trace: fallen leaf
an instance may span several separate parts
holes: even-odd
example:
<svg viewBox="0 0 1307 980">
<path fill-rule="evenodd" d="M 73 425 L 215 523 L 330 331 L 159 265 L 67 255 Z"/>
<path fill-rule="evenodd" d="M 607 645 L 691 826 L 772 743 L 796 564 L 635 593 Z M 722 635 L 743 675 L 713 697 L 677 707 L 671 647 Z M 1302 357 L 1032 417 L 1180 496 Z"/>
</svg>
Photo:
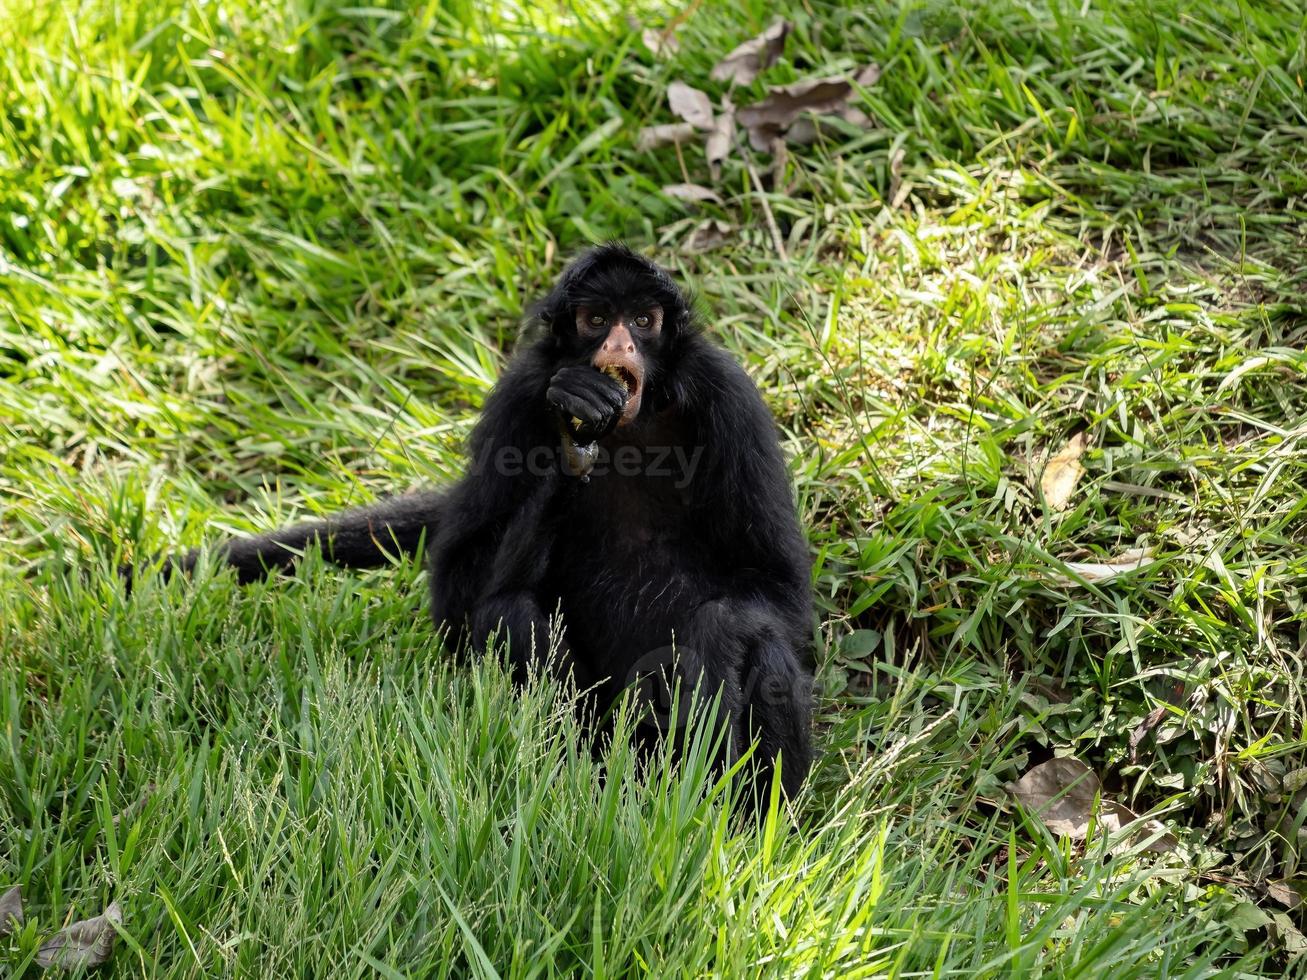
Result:
<svg viewBox="0 0 1307 980">
<path fill-rule="evenodd" d="M 830 124 L 830 120 L 839 119 L 858 129 L 869 129 L 873 124 L 871 117 L 857 107 L 846 105 L 834 113 L 823 115 L 805 115 L 796 120 L 784 133 L 785 142 L 798 145 L 805 145 L 815 142 L 819 135 L 833 128 Z"/>
<path fill-rule="evenodd" d="M 1055 511 L 1062 511 L 1066 509 L 1077 484 L 1085 471 L 1079 461 L 1088 444 L 1088 431 L 1082 431 L 1071 438 L 1066 444 L 1049 462 L 1045 468 L 1040 483 L 1040 488 L 1049 507 Z"/>
<path fill-rule="evenodd" d="M 1142 838 L 1153 838 L 1142 848 L 1148 852 L 1160 854 L 1173 852 L 1179 846 L 1175 836 L 1169 832 L 1161 821 L 1152 818 L 1143 820 L 1140 830 L 1134 835 L 1111 848 L 1115 852 L 1120 851 L 1122 847 L 1129 848 Z M 1117 802 L 1112 804 L 1124 825 L 1140 819 L 1132 811 Z"/>
<path fill-rule="evenodd" d="M 712 130 L 714 122 L 714 115 L 710 99 L 705 93 L 679 81 L 674 81 L 668 87 L 667 94 L 669 107 L 674 114 L 699 130 Z"/>
<path fill-rule="evenodd" d="M 873 118 L 857 106 L 845 106 L 837 115 L 844 122 L 853 127 L 863 129 L 871 128 L 874 124 Z"/>
<path fill-rule="evenodd" d="M 816 142 L 822 130 L 821 117 L 811 116 L 805 116 L 800 118 L 784 132 L 783 141 L 788 144 L 805 146 Z"/>
<path fill-rule="evenodd" d="M 1168 713 L 1168 705 L 1162 704 L 1153 709 L 1133 731 L 1129 739 L 1130 756 L 1132 763 L 1137 761 L 1138 751 L 1138 746 L 1147 735 L 1162 719 Z"/>
<path fill-rule="evenodd" d="M 665 29 L 645 28 L 641 34 L 641 40 L 645 47 L 657 58 L 666 59 L 672 58 L 679 52 L 680 43 L 674 31 Z"/>
<path fill-rule="evenodd" d="M 772 87 L 765 98 L 741 109 L 738 114 L 739 122 L 746 127 L 769 126 L 785 127 L 791 124 L 804 112 L 829 112 L 841 108 L 852 91 L 852 85 L 849 78 L 834 76 L 798 82 L 784 86 Z"/>
<path fill-rule="evenodd" d="M 856 94 L 855 84 L 861 86 L 872 84 L 879 77 L 880 67 L 873 64 L 862 68 L 855 77 L 833 76 L 797 82 L 789 85 L 772 87 L 765 98 L 739 110 L 737 116 L 738 122 L 748 130 L 751 145 L 764 153 L 771 143 L 805 114 L 837 113 L 845 109 L 849 99 Z"/>
<path fill-rule="evenodd" d="M 1008 785 L 1007 790 L 1026 807 L 1036 813 L 1053 832 L 1079 839 L 1085 837 L 1092 814 L 1093 803 L 1100 789 L 1099 779 L 1088 766 L 1073 757 L 1053 759 L 1032 768 L 1016 782 Z"/>
<path fill-rule="evenodd" d="M 22 927 L 24 923 L 24 917 L 21 886 L 14 886 L 0 896 L 0 939 Z"/>
<path fill-rule="evenodd" d="M 59 967 L 65 969 L 90 968 L 105 963 L 112 953 L 117 934 L 113 926 L 122 924 L 123 917 L 120 905 L 115 901 L 108 906 L 102 915 L 72 923 L 41 946 L 36 955 L 36 963 L 43 968 Z"/>
<path fill-rule="evenodd" d="M 1140 819 L 1124 805 L 1101 796 L 1101 785 L 1097 775 L 1085 764 L 1074 757 L 1054 758 L 1032 768 L 1016 782 L 1007 784 L 1008 792 L 1041 819 L 1053 833 L 1078 840 L 1086 838 L 1091 822 L 1110 833 L 1115 833 Z M 1117 845 L 1130 846 L 1143 835 L 1162 834 L 1145 846 L 1147 850 L 1161 853 L 1173 850 L 1177 843 L 1157 820 L 1147 820 L 1137 834 Z"/>
<path fill-rule="evenodd" d="M 729 156 L 734 143 L 735 129 L 735 108 L 728 98 L 722 97 L 722 110 L 714 119 L 713 127 L 705 142 L 705 154 L 713 180 L 717 180 L 720 176 L 721 163 Z"/>
<path fill-rule="evenodd" d="M 1291 885 L 1287 881 L 1271 882 L 1266 884 L 1266 892 L 1270 898 L 1289 909 L 1294 910 L 1303 904 L 1303 896 Z"/>
<path fill-rule="evenodd" d="M 688 123 L 672 123 L 646 127 L 640 130 L 637 137 L 637 151 L 642 152 L 648 152 L 659 147 L 673 143 L 681 143 L 694 138 L 697 132 L 696 128 Z"/>
<path fill-rule="evenodd" d="M 1272 920 L 1271 927 L 1268 931 L 1272 933 L 1272 938 L 1280 944 L 1291 961 L 1307 953 L 1307 936 L 1297 929 L 1292 919 L 1285 913 L 1278 912 L 1271 915 Z"/>
<path fill-rule="evenodd" d="M 1095 584 L 1105 582 L 1127 573 L 1136 571 L 1154 561 L 1152 548 L 1132 549 L 1104 562 L 1064 562 L 1065 567 L 1078 577 L 1072 578 L 1061 575 L 1053 575 L 1054 579 L 1062 584 L 1069 585 Z"/>
<path fill-rule="evenodd" d="M 783 145 L 782 134 L 782 129 L 779 125 L 762 123 L 758 123 L 745 128 L 752 148 L 761 153 L 771 153 L 777 143 Z"/>
<path fill-rule="evenodd" d="M 890 180 L 887 194 L 890 210 L 897 210 L 906 198 L 907 190 L 902 181 L 902 171 L 905 158 L 905 151 L 901 145 L 895 147 L 889 158 Z"/>
<path fill-rule="evenodd" d="M 121 811 L 112 817 L 112 823 L 115 828 L 124 822 L 131 824 L 143 811 L 156 789 L 156 785 L 152 782 L 148 782 L 140 796 Z"/>
<path fill-rule="evenodd" d="M 863 67 L 854 78 L 856 85 L 863 88 L 867 88 L 879 81 L 882 73 L 880 65 L 873 62 Z"/>
<path fill-rule="evenodd" d="M 786 38 L 794 26 L 783 19 L 773 23 L 760 35 L 739 45 L 714 66 L 709 77 L 715 81 L 728 81 L 742 85 L 751 84 L 758 74 L 774 63 L 782 51 Z"/>
<path fill-rule="evenodd" d="M 697 226 L 687 238 L 683 246 L 683 251 L 689 254 L 705 252 L 720 247 L 735 238 L 735 228 L 729 223 L 719 219 L 710 219 Z"/>
<path fill-rule="evenodd" d="M 721 204 L 721 197 L 710 188 L 695 184 L 686 183 L 662 186 L 662 192 L 670 197 L 689 202 L 707 202 Z"/>
</svg>

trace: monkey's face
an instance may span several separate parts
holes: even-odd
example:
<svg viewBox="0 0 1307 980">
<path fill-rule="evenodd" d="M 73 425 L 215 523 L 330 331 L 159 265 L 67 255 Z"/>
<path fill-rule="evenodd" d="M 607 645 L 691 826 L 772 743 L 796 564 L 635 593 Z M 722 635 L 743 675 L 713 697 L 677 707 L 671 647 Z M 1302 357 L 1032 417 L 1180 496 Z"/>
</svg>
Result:
<svg viewBox="0 0 1307 980">
<path fill-rule="evenodd" d="M 626 388 L 627 398 L 618 427 L 628 425 L 638 416 L 649 371 L 650 358 L 659 343 L 665 313 L 660 305 L 645 302 L 632 304 L 630 309 L 581 304 L 576 308 L 575 321 L 577 335 L 582 341 L 595 346 L 590 361 L 592 366 L 614 378 Z"/>
</svg>

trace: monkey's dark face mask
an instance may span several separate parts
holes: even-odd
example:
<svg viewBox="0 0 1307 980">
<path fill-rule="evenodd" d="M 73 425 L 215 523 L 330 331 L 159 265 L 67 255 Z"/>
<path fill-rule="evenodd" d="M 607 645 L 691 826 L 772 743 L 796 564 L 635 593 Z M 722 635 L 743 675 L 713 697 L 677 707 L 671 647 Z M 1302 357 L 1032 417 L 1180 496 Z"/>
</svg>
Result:
<svg viewBox="0 0 1307 980">
<path fill-rule="evenodd" d="M 654 263 L 617 243 L 596 248 L 572 266 L 537 311 L 543 320 L 551 325 L 562 353 L 608 374 L 626 388 L 627 398 L 618 426 L 628 426 L 636 420 L 645 403 L 655 403 L 662 365 L 673 351 L 678 336 L 692 325 L 688 301 L 669 276 Z"/>
<path fill-rule="evenodd" d="M 649 374 L 646 352 L 656 347 L 662 332 L 664 312 L 660 305 L 647 301 L 622 305 L 622 309 L 595 305 L 578 305 L 575 314 L 575 327 L 578 338 L 589 344 L 598 343 L 590 358 L 591 365 L 619 382 L 627 390 L 627 399 L 617 427 L 627 426 L 639 416 Z"/>
</svg>

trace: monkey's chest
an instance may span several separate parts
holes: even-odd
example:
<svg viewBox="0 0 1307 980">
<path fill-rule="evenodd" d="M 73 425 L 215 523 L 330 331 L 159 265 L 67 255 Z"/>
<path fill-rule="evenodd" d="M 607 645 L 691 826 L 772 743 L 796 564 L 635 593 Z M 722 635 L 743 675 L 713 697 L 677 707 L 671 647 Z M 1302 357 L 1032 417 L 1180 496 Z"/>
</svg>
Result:
<svg viewBox="0 0 1307 980">
<path fill-rule="evenodd" d="M 612 672 L 660 649 L 669 648 L 677 632 L 684 636 L 684 620 L 696 609 L 712 571 L 712 560 L 682 490 L 669 483 L 630 480 L 604 487 L 587 487 L 600 493 L 579 493 L 562 527 L 547 578 L 556 591 L 571 647 L 600 671 Z"/>
</svg>

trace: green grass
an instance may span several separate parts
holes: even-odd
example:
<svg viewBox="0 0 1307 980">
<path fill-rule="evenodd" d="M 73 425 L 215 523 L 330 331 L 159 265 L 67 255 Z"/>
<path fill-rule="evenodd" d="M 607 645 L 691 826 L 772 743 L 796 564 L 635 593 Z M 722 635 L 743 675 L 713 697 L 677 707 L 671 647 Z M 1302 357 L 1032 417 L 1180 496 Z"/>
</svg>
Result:
<svg viewBox="0 0 1307 980">
<path fill-rule="evenodd" d="M 777 5 L 705 3 L 641 13 L 651 25 L 686 12 L 676 59 L 656 62 L 616 3 L 520 10 L 464 2 L 421 6 L 17 0 L 0 11 L 0 886 L 23 885 L 29 925 L 0 943 L 0 965 L 24 976 L 43 937 L 118 898 L 126 920 L 109 976 L 366 976 L 1183 976 L 1298 971 L 1307 819 L 1307 262 L 1307 9 L 1300 3 L 782 3 L 796 27 L 782 59 L 734 102 L 752 102 L 766 87 L 879 61 L 884 74 L 859 102 L 878 125 L 792 149 L 780 176 L 760 156 L 761 194 L 739 156 L 724 165 L 720 204 L 692 208 L 659 193 L 669 183 L 710 180 L 700 148 L 636 152 L 637 128 L 670 120 L 663 92 L 675 78 L 720 95 L 707 74 L 717 58 L 768 23 Z M 460 445 L 514 338 L 523 307 L 585 242 L 623 236 L 696 284 L 718 337 L 749 366 L 781 423 L 811 544 L 820 610 L 821 761 L 802 797 L 758 829 L 737 820 L 699 754 L 640 776 L 624 749 L 597 763 L 571 733 L 568 693 L 544 684 L 516 692 L 493 664 L 452 667 L 426 621 L 418 566 L 351 576 L 311 558 L 296 576 L 243 589 L 208 567 L 192 583 L 145 580 L 128 600 L 111 573 L 117 561 L 318 514 L 460 472 Z M 1179 847 L 1163 857 L 1057 838 L 1011 803 L 1002 786 L 1055 752 L 1084 759 L 1116 800 L 1165 820 Z M 1065 513 L 1049 510 L 1038 491 L 1043 462 L 1078 430 L 1090 433 L 1085 475 Z M 1068 584 L 1064 562 L 1102 559 L 1142 545 L 1158 560 L 1106 584 Z M 705 215 L 737 227 L 727 248 L 696 256 L 681 245 Z"/>
</svg>

